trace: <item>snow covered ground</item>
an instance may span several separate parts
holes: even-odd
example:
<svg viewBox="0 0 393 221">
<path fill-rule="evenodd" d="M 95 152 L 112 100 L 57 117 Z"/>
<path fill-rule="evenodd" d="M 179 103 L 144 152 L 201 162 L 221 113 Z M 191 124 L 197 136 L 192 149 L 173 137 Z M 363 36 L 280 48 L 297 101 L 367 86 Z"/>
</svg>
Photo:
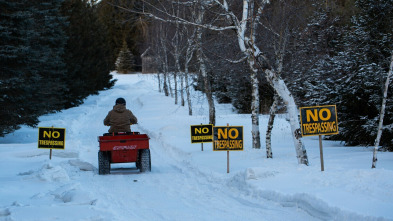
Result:
<svg viewBox="0 0 393 221">
<path fill-rule="evenodd" d="M 256 150 L 251 148 L 251 122 L 250 115 L 234 113 L 230 105 L 217 105 L 217 125 L 227 125 L 244 126 L 245 151 L 230 152 L 230 174 L 226 173 L 226 152 L 212 152 L 212 144 L 204 144 L 204 152 L 199 144 L 190 144 L 190 125 L 208 124 L 208 106 L 199 92 L 193 92 L 193 106 L 194 116 L 188 116 L 188 109 L 174 104 L 174 99 L 159 93 L 154 75 L 120 75 L 113 73 L 118 80 L 114 88 L 89 97 L 81 106 L 41 117 L 39 126 L 66 128 L 66 150 L 54 150 L 52 160 L 49 160 L 49 150 L 37 148 L 38 129 L 25 127 L 0 139 L 0 220 L 16 221 L 31 220 L 81 220 L 85 221 L 128 220 L 215 220 L 371 220 L 393 220 L 393 153 L 382 152 L 378 153 L 377 169 L 371 169 L 372 157 L 372 148 L 358 147 L 345 147 L 339 142 L 323 141 L 325 170 L 321 173 L 320 166 L 318 136 L 304 139 L 309 158 L 310 166 L 298 165 L 288 123 L 283 115 L 276 117 L 272 139 L 273 159 L 266 159 L 265 149 Z M 140 122 L 131 129 L 149 134 L 152 158 L 152 173 L 139 173 L 135 168 L 135 164 L 115 164 L 110 175 L 98 175 L 97 166 L 98 136 L 107 131 L 102 121 L 118 97 L 124 97 L 127 101 L 127 107 L 133 111 Z M 260 116 L 262 144 L 269 116 Z"/>
</svg>

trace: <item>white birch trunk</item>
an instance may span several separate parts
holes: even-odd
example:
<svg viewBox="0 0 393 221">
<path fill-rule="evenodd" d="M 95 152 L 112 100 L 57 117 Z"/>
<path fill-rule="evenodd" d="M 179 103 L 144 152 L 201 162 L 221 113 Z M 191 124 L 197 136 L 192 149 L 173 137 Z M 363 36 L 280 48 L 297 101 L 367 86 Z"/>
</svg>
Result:
<svg viewBox="0 0 393 221">
<path fill-rule="evenodd" d="M 180 89 L 181 105 L 181 106 L 185 106 L 184 93 L 184 73 L 180 73 L 180 77 L 179 75 L 180 81 L 180 85 L 181 83 Z"/>
<path fill-rule="evenodd" d="M 164 87 L 163 86 L 165 95 L 166 96 L 168 97 L 169 96 L 168 85 L 168 77 L 167 72 L 164 71 L 164 83 L 163 81 Z"/>
<path fill-rule="evenodd" d="M 199 64 L 199 69 L 203 78 L 204 84 L 204 91 L 206 95 L 208 103 L 209 109 L 209 124 L 211 124 L 215 125 L 215 107 L 213 98 L 211 90 L 211 87 L 208 76 L 207 75 L 206 68 L 203 56 L 203 51 L 201 46 L 199 46 L 197 50 L 197 57 Z M 198 42 L 200 39 L 200 35 L 198 32 L 197 36 Z"/>
<path fill-rule="evenodd" d="M 158 83 L 158 90 L 160 94 L 162 91 L 161 86 L 161 82 L 160 73 L 157 73 Z"/>
<path fill-rule="evenodd" d="M 169 96 L 169 86 L 170 82 L 168 74 L 168 66 L 166 57 L 166 55 L 163 63 L 164 77 L 164 82 L 163 82 L 164 84 L 163 89 L 164 87 L 165 96 Z"/>
<path fill-rule="evenodd" d="M 252 140 L 253 144 L 252 147 L 258 149 L 260 149 L 261 145 L 260 141 L 259 120 L 260 97 L 259 94 L 259 82 L 257 76 L 257 70 L 253 69 L 252 73 L 251 73 L 252 93 L 251 115 L 252 121 Z M 253 62 L 250 62 L 250 66 L 253 65 Z"/>
<path fill-rule="evenodd" d="M 168 71 L 168 76 L 169 74 L 168 79 L 168 83 L 169 93 L 172 98 L 174 97 L 172 85 L 171 80 L 170 74 L 171 75 Z M 168 66 L 167 67 L 169 70 Z"/>
<path fill-rule="evenodd" d="M 174 77 L 174 92 L 175 100 L 175 104 L 178 104 L 178 97 L 177 82 L 177 71 L 175 71 L 173 75 Z"/>
<path fill-rule="evenodd" d="M 211 89 L 211 87 L 209 79 L 207 75 L 206 67 L 205 62 L 203 57 L 202 38 L 202 28 L 198 26 L 197 31 L 196 37 L 197 45 L 197 57 L 199 64 L 199 70 L 203 78 L 204 82 L 204 90 L 207 98 L 209 109 L 209 124 L 211 124 L 215 125 L 215 107 Z M 202 24 L 204 13 L 204 9 L 202 5 L 201 4 L 200 8 L 197 21 L 200 24 Z"/>
<path fill-rule="evenodd" d="M 252 125 L 252 148 L 260 149 L 261 144 L 260 142 L 259 119 L 259 109 L 260 103 L 259 88 L 259 82 L 257 78 L 257 73 L 258 71 L 256 67 L 255 58 L 255 50 L 254 52 L 255 45 L 253 32 L 251 30 L 251 41 L 247 43 L 251 43 L 251 47 L 246 43 L 249 39 L 245 37 L 247 26 L 248 21 L 249 23 L 249 6 L 250 0 L 243 0 L 243 7 L 242 20 L 239 24 L 234 18 L 233 21 L 237 26 L 237 33 L 239 48 L 244 54 L 247 58 L 247 61 L 251 72 L 250 74 L 252 89 L 251 113 Z"/>
<path fill-rule="evenodd" d="M 308 165 L 308 159 L 307 155 L 306 150 L 299 135 L 300 133 L 299 114 L 298 109 L 293 97 L 287 87 L 284 81 L 279 77 L 271 70 L 268 69 L 265 71 L 267 79 L 271 84 L 275 90 L 278 95 L 282 98 L 287 108 L 293 140 L 295 148 L 298 161 L 299 164 L 303 164 Z"/>
<path fill-rule="evenodd" d="M 175 89 L 175 104 L 178 104 L 178 84 L 177 86 L 178 81 L 177 77 L 178 73 L 180 75 L 181 70 L 180 69 L 180 63 L 179 61 L 180 57 L 180 53 L 179 46 L 180 48 L 179 41 L 179 37 L 180 39 L 179 32 L 179 23 L 180 22 L 176 21 L 176 29 L 174 42 L 175 62 L 175 67 L 176 69 L 174 73 Z M 179 16 L 179 7 L 177 7 L 177 15 L 175 16 Z M 181 78 L 179 75 L 180 80 L 181 82 Z"/>
<path fill-rule="evenodd" d="M 161 26 L 161 33 L 162 35 L 160 41 L 163 53 L 163 63 L 162 63 L 164 75 L 163 78 L 163 88 L 165 95 L 165 96 L 169 96 L 168 83 L 168 67 L 167 50 L 166 45 L 164 39 L 164 32 Z"/>
<path fill-rule="evenodd" d="M 271 137 L 273 126 L 278 104 L 278 97 L 276 93 L 274 96 L 274 100 L 269 112 L 269 119 L 266 134 L 266 157 L 269 158 L 273 158 L 272 153 L 271 141 Z"/>
<path fill-rule="evenodd" d="M 178 104 L 178 79 L 177 75 L 180 74 L 181 70 L 180 65 L 180 61 L 179 43 L 178 38 L 179 37 L 175 37 L 175 41 L 173 47 L 174 45 L 174 54 L 175 66 L 175 70 L 173 75 L 174 79 L 174 88 L 175 104 Z M 178 35 L 178 32 L 176 32 L 176 36 Z M 181 77 L 180 80 L 181 82 Z"/>
<path fill-rule="evenodd" d="M 188 64 L 186 64 L 185 67 L 185 85 L 186 83 L 185 87 L 187 100 L 188 106 L 189 115 L 192 116 L 193 112 L 192 114 L 192 105 L 190 93 L 189 87 L 190 85 L 189 86 L 189 81 L 188 77 L 189 73 L 188 68 Z"/>
<path fill-rule="evenodd" d="M 164 74 L 163 79 L 164 77 L 163 84 L 163 88 L 165 95 L 165 96 L 169 96 L 168 86 L 167 79 L 167 72 L 164 71 Z"/>
<path fill-rule="evenodd" d="M 188 80 L 189 72 L 189 63 L 190 63 L 193 56 L 194 50 L 195 52 L 195 47 L 192 45 L 195 34 L 194 36 L 195 32 L 188 41 L 185 60 L 184 65 L 184 69 L 185 85 L 187 100 L 188 105 L 189 115 L 192 116 L 192 106 L 190 94 L 189 83 L 189 78 Z"/>
<path fill-rule="evenodd" d="M 383 96 L 379 122 L 377 135 L 374 146 L 373 157 L 372 164 L 372 168 L 376 168 L 377 156 L 378 147 L 379 145 L 383 130 L 383 122 L 385 111 L 387 95 L 390 80 L 391 74 L 392 76 L 393 62 L 393 51 L 392 53 L 391 62 L 389 72 L 388 72 L 384 87 L 384 92 Z"/>
</svg>

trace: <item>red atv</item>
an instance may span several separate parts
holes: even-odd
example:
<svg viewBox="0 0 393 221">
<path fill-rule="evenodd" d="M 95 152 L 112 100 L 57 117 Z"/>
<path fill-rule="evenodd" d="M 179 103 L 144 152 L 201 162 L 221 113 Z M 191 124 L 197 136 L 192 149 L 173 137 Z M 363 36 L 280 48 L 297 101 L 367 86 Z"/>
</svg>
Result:
<svg viewBox="0 0 393 221">
<path fill-rule="evenodd" d="M 106 133 L 102 136 L 99 136 L 98 138 L 100 149 L 98 153 L 98 158 L 99 174 L 109 174 L 111 167 L 111 163 L 126 163 L 135 162 L 138 169 L 143 172 L 151 171 L 151 161 L 149 145 L 149 137 L 145 134 L 139 134 L 139 132 L 126 132 L 124 133 Z"/>
</svg>

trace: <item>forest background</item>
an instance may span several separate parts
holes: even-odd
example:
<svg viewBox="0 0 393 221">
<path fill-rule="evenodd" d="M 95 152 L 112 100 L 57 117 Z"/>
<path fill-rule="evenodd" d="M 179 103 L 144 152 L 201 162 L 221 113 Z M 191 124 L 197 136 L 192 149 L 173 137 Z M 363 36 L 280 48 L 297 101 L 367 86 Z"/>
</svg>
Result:
<svg viewBox="0 0 393 221">
<path fill-rule="evenodd" d="M 115 83 L 111 78 L 110 71 L 116 69 L 124 73 L 143 70 L 141 55 L 152 57 L 154 70 L 161 74 L 160 89 L 168 96 L 174 96 L 177 105 L 180 92 L 180 105 L 185 105 L 183 93 L 191 85 L 210 94 L 219 103 L 231 103 L 240 114 L 253 112 L 252 100 L 253 86 L 248 65 L 237 46 L 237 33 L 232 29 L 214 30 L 180 22 L 177 18 L 200 19 L 192 10 L 203 5 L 200 1 L 155 1 L 107 0 L 98 1 L 72 0 L 39 1 L 23 0 L 12 1 L 0 0 L 0 107 L 0 136 L 11 133 L 22 125 L 36 126 L 40 115 L 80 105 L 87 96 L 112 87 Z M 263 61 L 258 61 L 260 66 L 274 66 L 292 94 L 298 107 L 337 104 L 340 133 L 326 138 L 344 141 L 348 145 L 374 145 L 379 118 L 385 81 L 389 70 L 393 48 L 393 0 L 303 0 L 283 1 L 277 0 L 265 5 L 258 21 L 260 28 L 254 30 L 258 45 L 263 49 Z M 286 112 L 286 105 L 275 93 L 269 82 L 262 74 L 257 74 L 260 102 L 257 106 L 257 113 L 267 114 Z M 387 97 L 382 137 L 380 143 L 383 150 L 393 150 L 393 99 L 391 89 Z M 213 6 L 207 9 L 202 23 L 222 28 L 226 22 Z M 228 1 L 235 16 L 240 17 L 243 9 L 241 1 Z M 184 79 L 187 72 L 194 73 L 189 81 Z M 201 73 L 201 60 L 205 66 L 205 73 Z M 178 93 L 178 82 L 184 84 Z M 153 18 L 152 14 L 164 19 Z M 256 4 L 260 1 L 250 1 Z M 208 84 L 210 91 L 206 90 Z"/>
</svg>

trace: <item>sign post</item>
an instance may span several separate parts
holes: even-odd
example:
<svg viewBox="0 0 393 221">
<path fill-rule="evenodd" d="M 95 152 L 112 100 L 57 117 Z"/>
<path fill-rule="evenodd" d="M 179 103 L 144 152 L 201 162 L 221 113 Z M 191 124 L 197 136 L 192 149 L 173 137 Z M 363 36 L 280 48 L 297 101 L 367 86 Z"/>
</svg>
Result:
<svg viewBox="0 0 393 221">
<path fill-rule="evenodd" d="M 38 148 L 41 149 L 50 149 L 50 154 L 49 159 L 53 158 L 52 157 L 52 149 L 64 149 L 65 147 L 65 128 L 44 127 L 39 127 L 38 140 Z"/>
<path fill-rule="evenodd" d="M 227 150 L 227 173 L 231 172 L 230 171 L 230 167 L 229 156 L 229 150 Z M 227 122 L 227 127 L 229 127 L 229 125 Z"/>
<path fill-rule="evenodd" d="M 230 171 L 230 170 L 229 167 L 230 169 L 229 155 L 229 151 L 227 151 L 227 173 L 231 172 Z"/>
<path fill-rule="evenodd" d="M 319 139 L 320 153 L 321 169 L 321 171 L 324 171 L 324 164 L 323 155 L 322 140 L 322 135 L 319 135 Z"/>
<path fill-rule="evenodd" d="M 302 107 L 301 106 L 300 111 L 301 126 L 302 136 L 313 136 L 318 135 L 319 137 L 320 154 L 321 164 L 321 171 L 324 171 L 323 151 L 322 146 L 322 135 L 327 135 L 338 134 L 338 125 L 337 116 L 336 105 L 326 105 L 324 106 Z"/>
<path fill-rule="evenodd" d="M 201 151 L 203 151 L 203 142 L 201 142 Z M 201 125 L 203 125 L 202 122 Z M 211 129 L 210 131 L 212 131 Z"/>
<path fill-rule="evenodd" d="M 214 126 L 213 131 L 214 129 L 213 151 L 227 151 L 227 173 L 229 173 L 230 164 L 229 163 L 229 151 L 243 151 L 243 126 L 229 126 L 229 124 L 226 125 L 228 126 Z"/>
</svg>

